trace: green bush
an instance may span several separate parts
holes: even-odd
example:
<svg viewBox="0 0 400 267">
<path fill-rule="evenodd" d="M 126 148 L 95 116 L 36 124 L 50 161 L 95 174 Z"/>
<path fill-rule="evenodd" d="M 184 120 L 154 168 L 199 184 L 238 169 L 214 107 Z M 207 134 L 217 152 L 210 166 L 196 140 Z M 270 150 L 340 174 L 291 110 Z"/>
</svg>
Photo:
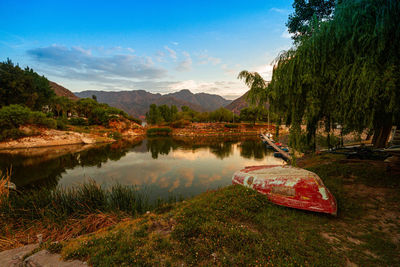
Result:
<svg viewBox="0 0 400 267">
<path fill-rule="evenodd" d="M 57 128 L 58 123 L 53 119 L 46 116 L 46 114 L 42 112 L 36 111 L 32 112 L 31 112 L 29 116 L 29 122 L 33 124 L 43 126 L 45 127 L 54 129 Z"/>
<path fill-rule="evenodd" d="M 184 128 L 186 126 L 190 125 L 190 121 L 182 119 L 181 120 L 175 121 L 170 124 L 171 127 L 176 128 Z"/>
<path fill-rule="evenodd" d="M 109 120 L 111 119 L 107 110 L 106 109 L 99 107 L 97 107 L 93 109 L 88 119 L 89 126 L 90 125 L 99 125 L 108 126 Z"/>
<path fill-rule="evenodd" d="M 240 126 L 237 124 L 225 124 L 224 126 L 227 128 L 237 128 Z"/>
<path fill-rule="evenodd" d="M 17 128 L 21 125 L 27 123 L 29 119 L 31 111 L 29 108 L 19 105 L 9 105 L 11 106 L 6 106 L 1 108 L 0 111 L 0 129 L 6 129 Z"/>
<path fill-rule="evenodd" d="M 85 118 L 77 117 L 73 117 L 75 118 L 70 118 L 69 120 L 69 124 L 77 126 L 87 126 L 88 124 L 87 120 L 83 119 Z"/>
<path fill-rule="evenodd" d="M 58 130 L 66 130 L 67 128 L 67 124 L 68 120 L 66 118 L 62 117 L 60 119 L 59 117 L 56 121 L 56 126 Z"/>
<path fill-rule="evenodd" d="M 109 134 L 109 137 L 114 139 L 116 140 L 120 140 L 122 138 L 122 134 L 118 132 L 113 132 Z"/>
<path fill-rule="evenodd" d="M 17 128 L 12 128 L 10 129 L 5 129 L 0 132 L 0 141 L 4 141 L 8 139 L 16 139 L 21 138 L 26 136 L 26 134 Z"/>
<path fill-rule="evenodd" d="M 142 124 L 142 121 L 139 119 L 135 118 L 132 116 L 128 116 L 127 119 L 140 125 Z"/>
<path fill-rule="evenodd" d="M 166 135 L 170 135 L 172 131 L 171 128 L 151 128 L 147 130 L 146 134 L 149 136 L 164 135 L 162 136 Z"/>
</svg>

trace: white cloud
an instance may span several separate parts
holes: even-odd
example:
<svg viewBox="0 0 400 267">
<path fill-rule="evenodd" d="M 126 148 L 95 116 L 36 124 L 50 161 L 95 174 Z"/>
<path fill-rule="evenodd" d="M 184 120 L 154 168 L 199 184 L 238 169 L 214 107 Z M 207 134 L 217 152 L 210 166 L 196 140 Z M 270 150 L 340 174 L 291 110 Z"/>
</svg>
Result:
<svg viewBox="0 0 400 267">
<path fill-rule="evenodd" d="M 184 89 L 188 89 L 194 93 L 198 93 L 203 92 L 213 94 L 217 94 L 222 96 L 228 99 L 235 99 L 239 97 L 245 93 L 248 89 L 243 82 L 239 81 L 218 81 L 210 82 L 190 80 L 182 81 L 170 84 L 168 87 L 170 91 L 178 91 Z"/>
<path fill-rule="evenodd" d="M 53 45 L 48 47 L 30 49 L 26 53 L 39 64 L 47 66 L 48 72 L 57 73 L 61 76 L 73 79 L 89 80 L 96 81 L 104 79 L 139 79 L 144 80 L 161 78 L 167 76 L 167 72 L 164 68 L 155 67 L 150 57 L 141 57 L 129 54 L 114 54 L 110 55 L 106 53 L 99 55 L 92 54 L 90 50 L 86 50 L 80 47 L 74 47 L 70 48 L 58 45 Z"/>
<path fill-rule="evenodd" d="M 176 46 L 180 44 L 177 42 L 171 42 L 172 44 Z"/>
<path fill-rule="evenodd" d="M 173 59 L 175 60 L 177 59 L 177 55 L 176 51 L 172 49 L 167 46 L 164 46 L 165 49 L 169 52 L 169 56 Z"/>
<path fill-rule="evenodd" d="M 190 71 L 192 68 L 192 59 L 189 53 L 185 51 L 182 53 L 185 59 L 179 62 L 177 67 L 176 68 L 177 71 Z"/>
<path fill-rule="evenodd" d="M 290 12 L 289 10 L 285 9 L 275 8 L 271 8 L 270 11 L 276 12 L 282 14 L 289 14 Z"/>
<path fill-rule="evenodd" d="M 288 39 L 292 38 L 293 34 L 289 33 L 287 29 L 286 28 L 284 32 L 282 32 L 281 37 L 287 39 Z"/>
<path fill-rule="evenodd" d="M 259 73 L 266 81 L 270 81 L 272 77 L 273 67 L 273 65 L 269 64 L 264 64 L 266 65 L 262 65 L 256 66 L 250 69 L 250 71 L 254 71 Z"/>
<path fill-rule="evenodd" d="M 207 52 L 203 52 L 198 56 L 199 62 L 199 64 L 204 65 L 204 64 L 208 64 L 217 65 L 221 63 L 221 59 L 219 58 L 213 57 L 208 55 Z"/>
</svg>

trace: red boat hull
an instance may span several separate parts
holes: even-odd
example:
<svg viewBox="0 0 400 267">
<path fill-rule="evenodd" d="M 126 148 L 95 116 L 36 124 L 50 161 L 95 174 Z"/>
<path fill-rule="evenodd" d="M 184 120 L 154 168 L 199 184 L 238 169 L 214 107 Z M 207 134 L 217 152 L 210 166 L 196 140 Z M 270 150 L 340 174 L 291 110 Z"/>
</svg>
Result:
<svg viewBox="0 0 400 267">
<path fill-rule="evenodd" d="M 247 167 L 235 173 L 232 178 L 233 184 L 239 184 L 253 189 L 267 196 L 270 201 L 276 204 L 293 208 L 337 215 L 337 205 L 334 197 L 324 185 L 321 179 L 315 173 L 302 169 L 286 165 L 267 165 L 265 166 L 255 166 Z"/>
</svg>

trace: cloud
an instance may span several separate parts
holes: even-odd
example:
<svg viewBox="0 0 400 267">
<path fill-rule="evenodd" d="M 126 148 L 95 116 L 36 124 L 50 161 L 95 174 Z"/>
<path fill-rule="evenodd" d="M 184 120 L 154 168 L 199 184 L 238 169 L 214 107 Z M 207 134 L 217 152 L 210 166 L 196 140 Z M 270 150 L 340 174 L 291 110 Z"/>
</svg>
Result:
<svg viewBox="0 0 400 267">
<path fill-rule="evenodd" d="M 180 44 L 177 42 L 171 42 L 172 44 L 176 46 Z"/>
<path fill-rule="evenodd" d="M 177 59 L 177 55 L 176 51 L 172 49 L 167 46 L 164 46 L 165 49 L 169 52 L 169 56 L 173 59 L 175 60 Z"/>
<path fill-rule="evenodd" d="M 199 64 L 204 65 L 204 64 L 208 64 L 217 65 L 221 63 L 221 59 L 219 58 L 209 56 L 205 51 L 198 56 L 199 62 Z"/>
<path fill-rule="evenodd" d="M 293 34 L 289 33 L 287 29 L 286 30 L 282 32 L 281 37 L 287 39 L 288 39 L 292 38 Z"/>
<path fill-rule="evenodd" d="M 179 62 L 177 67 L 176 68 L 177 71 L 190 71 L 192 68 L 192 61 L 191 57 L 189 53 L 184 51 L 183 53 L 182 53 L 185 59 Z"/>
<path fill-rule="evenodd" d="M 136 79 L 158 79 L 166 76 L 167 72 L 164 68 L 155 67 L 150 57 L 141 57 L 133 55 L 120 54 L 108 55 L 94 55 L 91 50 L 86 50 L 80 47 L 74 47 L 70 48 L 58 45 L 53 45 L 48 47 L 30 49 L 26 53 L 37 62 L 50 66 L 53 73 L 58 73 L 63 76 L 63 74 L 73 75 L 68 78 L 74 78 L 86 80 L 89 78 L 93 80 L 97 80 L 117 78 Z"/>
<path fill-rule="evenodd" d="M 289 14 L 290 12 L 289 10 L 285 9 L 275 8 L 271 8 L 270 11 L 276 12 L 282 14 Z"/>
<path fill-rule="evenodd" d="M 187 80 L 178 82 L 174 83 L 171 83 L 168 87 L 170 91 L 178 91 L 184 89 L 188 89 L 194 93 L 198 93 L 203 92 L 213 94 L 218 94 L 228 99 L 235 99 L 240 96 L 244 94 L 248 89 L 243 82 L 239 81 L 219 81 L 209 82 L 190 80 Z"/>
</svg>

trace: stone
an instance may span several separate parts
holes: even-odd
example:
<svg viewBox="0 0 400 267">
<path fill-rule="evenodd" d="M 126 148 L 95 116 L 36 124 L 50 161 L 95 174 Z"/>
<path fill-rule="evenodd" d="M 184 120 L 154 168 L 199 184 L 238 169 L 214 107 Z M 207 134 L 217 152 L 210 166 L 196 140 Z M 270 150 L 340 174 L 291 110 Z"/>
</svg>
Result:
<svg viewBox="0 0 400 267">
<path fill-rule="evenodd" d="M 24 266 L 31 267 L 87 267 L 87 263 L 78 260 L 68 261 L 64 261 L 62 260 L 60 255 L 58 254 L 52 254 L 48 251 L 46 250 L 42 250 L 37 253 L 32 255 L 25 259 L 24 264 Z"/>
<path fill-rule="evenodd" d="M 38 247 L 38 244 L 30 244 L 32 245 L 28 245 L 21 247 L 13 249 L 0 252 L 0 266 L 9 267 L 18 267 L 23 266 L 23 257 Z"/>
</svg>

